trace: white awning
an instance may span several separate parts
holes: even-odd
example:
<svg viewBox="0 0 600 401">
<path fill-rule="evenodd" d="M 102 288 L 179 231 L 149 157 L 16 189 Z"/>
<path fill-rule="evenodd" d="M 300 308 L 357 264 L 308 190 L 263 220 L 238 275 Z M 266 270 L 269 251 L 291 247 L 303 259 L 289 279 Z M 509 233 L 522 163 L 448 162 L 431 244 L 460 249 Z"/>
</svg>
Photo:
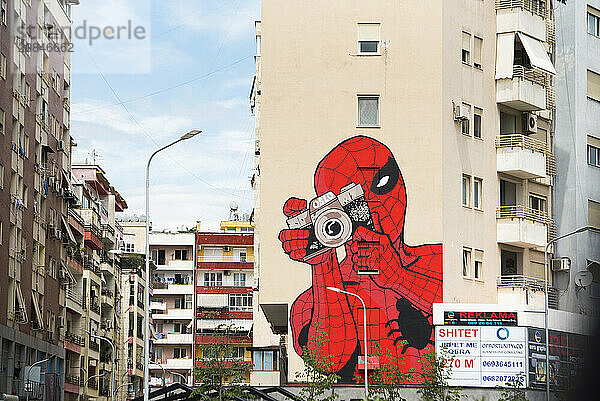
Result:
<svg viewBox="0 0 600 401">
<path fill-rule="evenodd" d="M 15 287 L 16 289 L 16 297 L 18 305 L 17 306 L 16 310 L 20 311 L 22 313 L 23 321 L 27 323 L 27 310 L 23 295 L 19 284 L 18 281 Z"/>
<path fill-rule="evenodd" d="M 495 79 L 508 79 L 512 78 L 513 74 L 515 32 L 507 33 L 498 34 L 497 43 L 497 50 L 496 73 Z"/>
<path fill-rule="evenodd" d="M 538 40 L 519 32 L 518 34 L 521 41 L 526 51 L 532 65 L 552 75 L 556 75 L 556 71 L 546 51 L 542 42 Z"/>
<path fill-rule="evenodd" d="M 72 283 L 76 283 L 77 281 L 66 264 L 65 263 L 61 261 L 61 267 L 64 272 L 65 272 L 66 276 L 69 280 Z"/>
<path fill-rule="evenodd" d="M 32 303 L 34 311 L 34 314 L 39 328 L 42 329 L 44 328 L 44 323 L 41 311 L 39 307 L 39 305 L 37 297 L 35 293 L 32 293 Z"/>
<path fill-rule="evenodd" d="M 70 241 L 74 243 L 76 243 L 76 240 L 72 231 L 64 216 L 62 214 L 61 216 L 62 222 L 68 235 Z"/>
</svg>

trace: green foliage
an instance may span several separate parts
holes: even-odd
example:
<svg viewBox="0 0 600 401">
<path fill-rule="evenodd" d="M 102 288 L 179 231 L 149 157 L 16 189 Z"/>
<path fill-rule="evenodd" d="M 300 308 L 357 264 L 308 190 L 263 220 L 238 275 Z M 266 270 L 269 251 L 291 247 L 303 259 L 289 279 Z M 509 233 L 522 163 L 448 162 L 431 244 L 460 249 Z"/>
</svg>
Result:
<svg viewBox="0 0 600 401">
<path fill-rule="evenodd" d="M 380 363 L 379 368 L 372 372 L 369 372 L 369 401 L 406 401 L 401 395 L 402 386 L 413 379 L 413 368 L 405 372 L 402 368 L 405 364 L 403 356 L 395 357 L 387 348 L 384 361 Z M 377 357 L 381 357 L 382 353 L 381 346 L 377 343 L 372 343 L 373 351 L 373 356 Z"/>
<path fill-rule="evenodd" d="M 453 357 L 448 358 L 445 354 L 440 355 L 436 355 L 435 351 L 428 351 L 421 354 L 422 372 L 415 373 L 422 379 L 422 387 L 417 391 L 423 401 L 458 401 L 463 397 L 461 388 L 455 387 L 451 387 L 447 384 L 451 373 Z"/>
<path fill-rule="evenodd" d="M 79 263 L 83 263 L 84 258 L 83 255 L 83 248 L 82 250 L 79 244 L 77 244 L 69 243 L 66 248 L 67 254 L 69 257 L 79 262 Z"/>
<path fill-rule="evenodd" d="M 506 387 L 504 388 L 498 401 L 527 401 L 525 388 L 522 386 L 525 381 L 525 374 L 521 372 L 506 383 Z"/>
<path fill-rule="evenodd" d="M 296 373 L 296 381 L 306 383 L 306 386 L 299 392 L 299 399 L 303 401 L 313 401 L 317 400 L 328 401 L 335 401 L 339 396 L 332 391 L 331 395 L 325 396 L 326 392 L 332 389 L 333 384 L 339 380 L 339 376 L 330 372 L 333 365 L 333 355 L 326 354 L 326 346 L 329 341 L 327 333 L 321 329 L 320 323 L 315 323 L 313 327 L 315 328 L 315 336 L 308 339 L 308 346 L 303 347 L 302 358 L 304 365 L 304 371 Z"/>
<path fill-rule="evenodd" d="M 125 255 L 121 257 L 121 266 L 122 270 L 130 270 L 137 269 L 144 265 L 145 265 L 145 260 L 144 256 L 140 255 Z"/>
<path fill-rule="evenodd" d="M 234 334 L 234 327 L 222 325 L 217 327 L 216 334 L 219 339 L 215 342 L 204 344 L 200 346 L 202 354 L 201 367 L 195 368 L 194 372 L 196 379 L 200 384 L 200 387 L 195 390 L 189 396 L 201 395 L 200 400 L 204 401 L 215 400 L 232 400 L 237 397 L 249 399 L 249 394 L 244 393 L 245 383 L 251 371 L 251 363 L 235 357 L 234 346 L 230 342 L 230 336 Z"/>
</svg>

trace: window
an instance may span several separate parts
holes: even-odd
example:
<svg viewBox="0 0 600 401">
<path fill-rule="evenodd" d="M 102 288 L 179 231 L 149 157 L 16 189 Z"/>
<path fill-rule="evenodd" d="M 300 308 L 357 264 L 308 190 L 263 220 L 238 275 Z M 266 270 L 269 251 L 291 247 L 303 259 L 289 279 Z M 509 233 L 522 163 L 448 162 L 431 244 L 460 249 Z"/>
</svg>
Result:
<svg viewBox="0 0 600 401">
<path fill-rule="evenodd" d="M 600 37 L 600 11 L 588 6 L 587 9 L 587 15 L 588 33 L 597 37 Z"/>
<path fill-rule="evenodd" d="M 482 119 L 483 109 L 476 107 L 474 107 L 473 124 L 473 137 L 481 139 L 482 135 Z"/>
<path fill-rule="evenodd" d="M 0 164 L 0 189 L 4 187 L 4 166 Z"/>
<path fill-rule="evenodd" d="M 541 212 L 546 212 L 547 210 L 547 201 L 545 197 L 539 195 L 531 194 L 530 193 L 529 200 L 529 205 L 531 209 Z"/>
<path fill-rule="evenodd" d="M 241 287 L 245 287 L 246 285 L 246 273 L 234 273 L 234 286 Z"/>
<path fill-rule="evenodd" d="M 4 222 L 0 221 L 0 245 L 2 244 L 3 232 L 3 223 Z"/>
<path fill-rule="evenodd" d="M 227 359 L 242 360 L 245 358 L 245 348 L 243 347 L 232 347 L 231 350 L 230 354 Z"/>
<path fill-rule="evenodd" d="M 375 95 L 358 95 L 358 127 L 379 127 L 379 96 Z"/>
<path fill-rule="evenodd" d="M 480 178 L 474 178 L 473 181 L 473 207 L 476 209 L 482 209 L 482 179 Z"/>
<path fill-rule="evenodd" d="M 600 74 L 596 73 L 592 71 L 588 70 L 587 73 L 587 96 L 595 100 L 600 101 Z"/>
<path fill-rule="evenodd" d="M 463 277 L 470 277 L 471 263 L 471 249 L 469 248 L 463 248 L 463 252 L 462 273 Z"/>
<path fill-rule="evenodd" d="M 26 209 L 28 206 L 28 200 L 29 196 L 28 187 L 25 185 L 23 185 L 23 205 Z"/>
<path fill-rule="evenodd" d="M 600 139 L 587 135 L 587 146 L 588 164 L 593 166 L 600 167 Z"/>
<path fill-rule="evenodd" d="M 177 309 L 182 309 L 183 300 L 180 298 L 175 298 L 174 303 L 174 308 Z"/>
<path fill-rule="evenodd" d="M 274 350 L 258 350 L 253 352 L 253 370 L 258 371 L 278 371 L 278 351 Z"/>
<path fill-rule="evenodd" d="M 474 270 L 474 278 L 478 280 L 482 280 L 482 275 L 483 255 L 483 251 L 481 250 L 475 250 L 474 255 L 475 259 Z"/>
<path fill-rule="evenodd" d="M 175 250 L 175 254 L 174 256 L 175 260 L 188 260 L 187 253 L 189 252 L 186 250 Z"/>
<path fill-rule="evenodd" d="M 463 63 L 468 64 L 470 65 L 471 61 L 471 55 L 470 48 L 471 36 L 470 34 L 466 32 L 462 32 L 462 49 L 461 58 Z"/>
<path fill-rule="evenodd" d="M 471 177 L 468 175 L 463 174 L 462 179 L 462 205 L 466 207 L 470 207 L 470 201 L 471 203 L 470 197 L 471 181 Z"/>
<path fill-rule="evenodd" d="M 5 111 L 1 109 L 0 110 L 0 134 L 4 135 L 5 133 Z"/>
<path fill-rule="evenodd" d="M 594 228 L 599 229 L 600 229 L 600 203 L 595 201 L 589 200 L 588 201 L 588 225 Z"/>
<path fill-rule="evenodd" d="M 29 137 L 28 135 L 24 135 L 23 143 L 23 147 L 24 155 L 27 159 L 29 156 L 29 146 L 30 144 Z"/>
<path fill-rule="evenodd" d="M 174 348 L 173 351 L 173 358 L 175 359 L 186 358 L 187 354 L 187 349 L 185 348 Z"/>
<path fill-rule="evenodd" d="M 6 80 L 7 68 L 7 61 L 6 56 L 2 53 L 0 53 L 0 78 Z"/>
<path fill-rule="evenodd" d="M 0 20 L 2 24 L 7 25 L 7 0 L 2 0 L 1 4 L 0 13 Z"/>
<path fill-rule="evenodd" d="M 482 47 L 483 39 L 478 37 L 473 36 L 473 66 L 480 69 L 482 68 Z"/>
<path fill-rule="evenodd" d="M 379 55 L 380 30 L 380 23 L 358 23 L 358 50 L 359 54 L 366 54 Z"/>
<path fill-rule="evenodd" d="M 187 294 L 186 296 L 185 294 L 185 309 L 192 309 L 192 305 L 193 299 L 191 294 Z"/>
<path fill-rule="evenodd" d="M 230 311 L 252 311 L 252 294 L 231 294 L 229 297 L 229 301 Z"/>
<path fill-rule="evenodd" d="M 470 136 L 470 126 L 471 110 L 471 106 L 465 103 L 463 103 L 463 107 L 467 109 L 467 112 L 468 118 L 461 121 L 461 130 L 464 135 Z"/>
<path fill-rule="evenodd" d="M 216 273 L 213 272 L 209 273 L 204 273 L 204 286 L 222 286 L 222 273 Z"/>
</svg>

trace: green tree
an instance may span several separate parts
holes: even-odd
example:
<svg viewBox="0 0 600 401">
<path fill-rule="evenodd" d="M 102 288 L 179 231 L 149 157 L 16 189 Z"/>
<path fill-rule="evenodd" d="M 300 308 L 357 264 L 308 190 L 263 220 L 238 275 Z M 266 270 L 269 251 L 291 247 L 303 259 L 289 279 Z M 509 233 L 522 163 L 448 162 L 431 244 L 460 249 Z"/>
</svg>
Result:
<svg viewBox="0 0 600 401">
<path fill-rule="evenodd" d="M 461 388 L 457 387 L 451 387 L 447 384 L 451 373 L 453 358 L 447 357 L 445 353 L 438 355 L 433 351 L 429 351 L 421 354 L 422 372 L 415 373 L 421 380 L 422 387 L 418 389 L 418 393 L 421 397 L 423 401 L 458 401 L 463 397 Z"/>
<path fill-rule="evenodd" d="M 503 389 L 500 397 L 498 401 L 527 401 L 526 391 L 523 385 L 525 382 L 525 374 L 521 372 L 516 375 L 512 377 L 506 382 L 506 385 Z"/>
<path fill-rule="evenodd" d="M 196 379 L 200 384 L 200 387 L 192 392 L 190 396 L 201 395 L 200 399 L 203 401 L 214 400 L 232 400 L 238 397 L 249 398 L 248 394 L 244 393 L 245 385 L 251 370 L 251 363 L 239 358 L 236 352 L 236 348 L 230 341 L 230 337 L 235 333 L 235 329 L 232 325 L 228 326 L 222 325 L 216 328 L 217 341 L 201 345 L 201 366 L 196 368 L 194 372 Z"/>
<path fill-rule="evenodd" d="M 380 364 L 379 368 L 369 373 L 369 401 L 406 401 L 401 395 L 402 386 L 413 380 L 413 369 L 412 368 L 407 371 L 402 368 L 405 364 L 404 357 L 393 355 L 391 351 L 387 349 L 385 355 L 385 359 Z M 374 357 L 381 357 L 382 353 L 381 346 L 377 343 L 372 343 Z M 364 382 L 363 378 L 354 378 L 358 382 Z"/>
<path fill-rule="evenodd" d="M 333 355 L 327 354 L 326 347 L 329 341 L 327 333 L 321 329 L 320 323 L 315 323 L 313 327 L 315 328 L 315 335 L 308 340 L 308 345 L 303 348 L 301 357 L 304 363 L 304 370 L 296 373 L 296 381 L 306 383 L 306 386 L 302 388 L 299 394 L 299 399 L 305 401 L 314 401 L 318 400 L 327 401 L 335 401 L 339 396 L 332 391 L 331 395 L 325 396 L 326 392 L 332 389 L 333 384 L 339 380 L 339 376 L 330 372 L 333 365 Z"/>
</svg>

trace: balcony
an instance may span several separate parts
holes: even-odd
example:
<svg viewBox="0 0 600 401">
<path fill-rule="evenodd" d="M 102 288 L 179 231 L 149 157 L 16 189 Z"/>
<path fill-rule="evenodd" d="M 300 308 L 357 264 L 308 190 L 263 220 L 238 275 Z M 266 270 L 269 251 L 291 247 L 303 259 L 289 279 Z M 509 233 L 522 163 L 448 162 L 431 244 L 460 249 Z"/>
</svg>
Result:
<svg viewBox="0 0 600 401">
<path fill-rule="evenodd" d="M 545 290 L 545 280 L 540 278 L 522 275 L 506 275 L 497 277 L 498 299 L 498 304 L 515 304 L 537 306 L 543 309 L 545 302 L 544 296 Z M 550 287 L 548 289 L 549 307 L 553 309 L 558 309 L 558 292 L 556 288 Z"/>
<path fill-rule="evenodd" d="M 157 265 L 157 270 L 164 270 L 169 271 L 174 270 L 178 271 L 189 270 L 193 270 L 194 266 L 194 260 L 168 260 L 165 264 Z"/>
<path fill-rule="evenodd" d="M 82 384 L 79 376 L 75 375 L 65 375 L 64 386 L 64 390 L 65 392 L 75 394 L 79 394 L 79 388 Z"/>
<path fill-rule="evenodd" d="M 152 317 L 153 320 L 162 320 L 166 319 L 173 320 L 190 320 L 194 318 L 194 313 L 193 309 L 170 309 L 165 313 L 161 313 L 153 312 Z"/>
<path fill-rule="evenodd" d="M 97 313 L 95 314 L 100 314 L 100 306 L 96 300 L 95 302 L 91 302 L 90 307 L 89 309 L 93 312 Z"/>
<path fill-rule="evenodd" d="M 520 205 L 514 205 L 512 206 L 502 206 L 498 207 L 496 212 L 497 222 L 497 241 L 500 243 L 517 246 L 525 248 L 544 247 L 547 242 L 549 229 L 552 227 L 552 221 L 545 212 L 533 209 Z"/>
<path fill-rule="evenodd" d="M 91 341 L 90 341 L 88 345 L 88 348 L 93 351 L 98 352 L 99 352 L 100 348 L 100 347 L 99 343 Z"/>
<path fill-rule="evenodd" d="M 157 333 L 157 338 L 154 342 L 154 344 L 161 345 L 168 345 L 189 344 L 193 344 L 193 334 L 167 333 L 168 334 L 162 333 Z"/>
<path fill-rule="evenodd" d="M 546 89 L 548 86 L 548 78 L 545 72 L 536 68 L 528 68 L 518 65 L 513 65 L 512 77 L 509 77 L 497 80 L 497 84 L 496 99 L 497 103 L 502 104 L 520 111 L 535 111 L 545 109 L 547 104 L 546 95 Z"/>
<path fill-rule="evenodd" d="M 198 269 L 210 269 L 233 270 L 252 270 L 254 267 L 254 256 L 247 256 L 243 257 L 230 255 L 231 256 L 219 256 L 215 257 L 207 256 L 198 256 L 197 265 Z"/>
<path fill-rule="evenodd" d="M 69 256 L 67 256 L 67 265 L 73 269 L 75 271 L 80 272 L 78 273 L 83 273 L 83 266 L 81 262 L 75 258 L 73 258 Z"/>
<path fill-rule="evenodd" d="M 85 259 L 84 262 L 84 269 L 94 272 L 99 278 L 101 274 L 100 269 L 100 268 L 97 262 L 91 259 Z"/>
<path fill-rule="evenodd" d="M 221 341 L 226 337 L 217 335 L 213 333 L 197 333 L 195 337 L 195 344 L 201 344 L 218 343 L 216 342 Z M 252 337 L 244 334 L 240 335 L 230 335 L 227 339 L 228 342 L 232 344 L 245 344 L 252 345 Z"/>
<path fill-rule="evenodd" d="M 496 0 L 497 24 L 497 33 L 514 32 L 522 32 L 541 41 L 545 41 L 547 36 L 546 28 L 547 14 L 547 10 L 544 2 L 532 0 Z"/>
<path fill-rule="evenodd" d="M 193 369 L 193 362 L 192 358 L 173 358 L 171 359 L 166 359 L 158 360 L 154 363 L 149 366 L 150 370 L 162 370 L 163 367 L 166 370 L 189 370 Z M 156 365 L 157 362 L 160 365 Z"/>
<path fill-rule="evenodd" d="M 153 310 L 166 311 L 166 303 L 164 302 L 151 302 L 150 305 L 150 309 Z"/>
<path fill-rule="evenodd" d="M 80 353 L 81 349 L 81 347 L 85 345 L 85 341 L 82 337 L 66 331 L 65 335 L 64 346 L 67 351 L 70 351 L 76 353 Z"/>
<path fill-rule="evenodd" d="M 194 288 L 193 284 L 174 284 L 168 283 L 165 288 L 165 283 L 160 283 L 154 282 L 155 286 L 153 292 L 155 296 L 161 295 L 180 294 L 194 294 Z M 158 288 L 162 286 L 164 288 Z M 159 284 L 158 286 L 155 284 Z"/>
<path fill-rule="evenodd" d="M 65 305 L 67 309 L 80 315 L 83 313 L 82 307 L 83 305 L 83 298 L 81 293 L 70 287 L 67 287 L 66 292 L 66 300 Z"/>
<path fill-rule="evenodd" d="M 101 225 L 102 233 L 102 237 L 105 242 L 112 244 L 116 243 L 115 231 L 113 227 L 111 225 L 107 224 L 103 224 Z"/>
<path fill-rule="evenodd" d="M 509 174 L 522 179 L 540 178 L 549 175 L 549 160 L 553 160 L 553 156 L 544 142 L 529 137 L 521 134 L 509 134 L 496 137 L 497 161 L 497 171 Z"/>
</svg>

